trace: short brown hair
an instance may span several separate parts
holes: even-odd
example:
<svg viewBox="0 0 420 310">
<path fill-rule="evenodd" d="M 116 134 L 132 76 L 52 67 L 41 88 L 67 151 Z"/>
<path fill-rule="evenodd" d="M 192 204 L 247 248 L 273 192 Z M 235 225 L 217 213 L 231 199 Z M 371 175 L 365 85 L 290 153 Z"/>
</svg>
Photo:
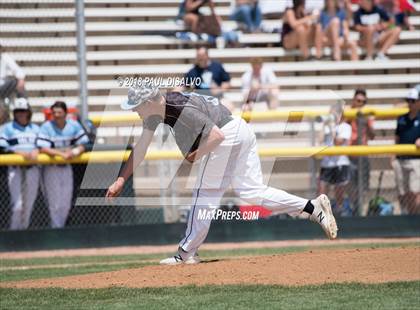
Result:
<svg viewBox="0 0 420 310">
<path fill-rule="evenodd" d="M 57 101 L 50 107 L 51 111 L 55 108 L 59 108 L 63 109 L 66 114 L 67 114 L 68 109 L 67 108 L 66 103 L 63 101 Z"/>
</svg>

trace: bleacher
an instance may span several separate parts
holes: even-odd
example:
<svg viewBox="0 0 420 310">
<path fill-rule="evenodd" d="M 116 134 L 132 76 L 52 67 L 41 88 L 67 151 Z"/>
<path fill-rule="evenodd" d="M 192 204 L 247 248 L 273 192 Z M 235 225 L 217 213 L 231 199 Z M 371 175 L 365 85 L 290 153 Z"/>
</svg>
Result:
<svg viewBox="0 0 420 310">
<path fill-rule="evenodd" d="M 286 51 L 281 46 L 279 33 L 241 34 L 239 38 L 240 48 L 210 49 L 210 56 L 222 62 L 232 77 L 233 90 L 225 96 L 239 108 L 242 99 L 240 77 L 247 68 L 249 57 L 259 56 L 275 71 L 280 92 L 279 97 L 279 110 L 296 110 L 308 108 L 324 110 L 339 97 L 347 101 L 351 99 L 355 88 L 364 87 L 368 90 L 369 104 L 381 107 L 391 107 L 405 96 L 409 88 L 420 82 L 420 17 L 417 11 L 410 19 L 416 30 L 402 32 L 400 42 L 389 51 L 390 61 L 364 61 L 352 62 L 345 60 L 338 62 L 327 60 L 308 62 L 297 62 L 298 51 Z M 176 0 L 155 1 L 151 0 L 85 0 L 88 87 L 89 95 L 88 100 L 90 115 L 106 113 L 121 113 L 118 107 L 125 94 L 118 87 L 117 78 L 137 75 L 141 77 L 181 77 L 191 67 L 195 57 L 194 47 L 200 42 L 185 42 L 176 38 L 175 33 L 183 30 L 183 25 L 175 21 L 180 1 Z M 42 108 L 51 104 L 58 99 L 73 103 L 77 102 L 78 88 L 78 75 L 75 32 L 76 24 L 74 19 L 75 9 L 73 0 L 4 0 L 0 2 L 1 44 L 27 72 L 26 87 L 34 112 L 34 121 L 43 121 Z M 281 128 L 286 128 L 284 121 L 277 124 L 253 124 L 258 133 L 269 133 L 263 143 L 280 145 L 285 144 L 308 145 L 307 133 L 310 129 L 306 125 L 298 127 L 302 132 L 297 138 L 282 134 Z M 107 127 L 99 129 L 98 134 L 104 144 L 120 137 L 126 138 L 131 132 L 130 128 Z M 228 0 L 215 0 L 217 11 L 223 19 L 223 29 L 235 29 L 237 24 L 228 20 L 232 3 Z M 390 143 L 395 121 L 377 121 L 375 125 L 382 142 Z M 281 19 L 264 19 L 263 25 L 272 28 L 281 28 Z M 354 39 L 358 38 L 358 33 L 351 33 Z M 420 3 L 416 3 L 417 10 L 420 10 Z M 326 48 L 326 55 L 330 55 L 330 50 Z M 264 110 L 264 104 L 256 108 Z"/>
</svg>

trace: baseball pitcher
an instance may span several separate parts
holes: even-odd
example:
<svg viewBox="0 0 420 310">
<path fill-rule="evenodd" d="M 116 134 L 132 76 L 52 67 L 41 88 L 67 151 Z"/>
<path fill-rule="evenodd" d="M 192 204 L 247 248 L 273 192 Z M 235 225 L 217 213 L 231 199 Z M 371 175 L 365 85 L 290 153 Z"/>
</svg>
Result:
<svg viewBox="0 0 420 310">
<path fill-rule="evenodd" d="M 178 252 L 175 256 L 162 260 L 161 264 L 170 265 L 199 263 L 198 249 L 205 239 L 209 230 L 211 219 L 198 219 L 199 210 L 213 210 L 219 207 L 220 201 L 224 193 L 230 185 L 239 197 L 250 204 L 263 206 L 278 213 L 285 213 L 295 217 L 306 211 L 310 219 L 320 224 L 329 239 L 334 239 L 337 235 L 337 225 L 331 210 L 329 199 L 324 194 L 311 201 L 263 184 L 263 179 L 260 161 L 257 151 L 256 137 L 248 124 L 239 117 L 233 117 L 228 109 L 219 103 L 218 99 L 193 93 L 168 92 L 164 95 L 151 84 L 144 84 L 128 90 L 128 100 L 121 105 L 122 110 L 134 110 L 143 120 L 143 131 L 135 147 L 116 180 L 108 189 L 106 197 L 110 198 L 118 196 L 122 190 L 124 184 L 139 164 L 143 161 L 158 124 L 163 123 L 171 127 L 177 144 L 188 162 L 200 161 L 200 167 L 195 188 L 185 236 L 179 244 Z"/>
</svg>

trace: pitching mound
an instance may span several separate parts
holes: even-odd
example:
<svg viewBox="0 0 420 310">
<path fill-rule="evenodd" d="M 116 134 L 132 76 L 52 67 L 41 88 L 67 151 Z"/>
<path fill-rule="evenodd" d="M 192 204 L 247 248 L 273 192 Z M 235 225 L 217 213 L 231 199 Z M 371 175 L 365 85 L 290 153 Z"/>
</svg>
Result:
<svg viewBox="0 0 420 310">
<path fill-rule="evenodd" d="M 142 268 L 56 278 L 3 283 L 1 286 L 20 288 L 62 287 L 67 288 L 99 288 L 120 286 L 127 287 L 153 287 L 214 284 L 218 285 L 229 284 L 266 284 L 299 285 L 349 282 L 378 283 L 396 281 L 403 281 L 420 280 L 420 247 L 408 247 L 406 248 L 393 248 L 337 250 L 320 250 L 298 253 L 210 261 L 195 265 L 161 266 L 147 266 Z"/>
</svg>

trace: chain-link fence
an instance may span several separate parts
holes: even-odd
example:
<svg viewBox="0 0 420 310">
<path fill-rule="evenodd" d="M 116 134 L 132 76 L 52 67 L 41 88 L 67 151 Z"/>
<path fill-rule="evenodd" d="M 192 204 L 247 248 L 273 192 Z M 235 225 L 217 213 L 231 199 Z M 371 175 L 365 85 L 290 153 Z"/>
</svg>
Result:
<svg viewBox="0 0 420 310">
<path fill-rule="evenodd" d="M 134 176 L 126 183 L 124 190 L 116 201 L 109 202 L 104 198 L 107 188 L 116 179 L 122 163 L 123 152 L 118 151 L 119 155 L 105 163 L 92 161 L 81 164 L 62 164 L 25 166 L 17 165 L 0 166 L 1 211 L 0 222 L 1 229 L 15 229 L 32 228 L 143 224 L 186 221 L 198 165 L 192 165 L 176 157 L 172 159 L 162 155 L 163 160 L 147 160 L 135 171 Z M 308 156 L 295 157 L 303 147 L 291 148 L 277 148 L 278 156 L 264 155 L 269 148 L 270 134 L 257 131 L 260 147 L 262 168 L 265 184 L 311 199 L 321 192 L 328 194 L 332 201 L 333 209 L 337 216 L 373 216 L 411 214 L 419 212 L 415 192 L 419 182 L 415 166 L 419 159 L 396 158 L 388 154 L 404 152 L 392 150 L 393 146 L 385 147 L 379 152 L 373 147 L 364 151 L 338 153 L 331 156 L 321 156 L 318 148 L 312 150 L 307 143 Z M 258 206 L 250 206 L 238 199 L 233 190 L 227 190 L 221 204 L 223 208 L 244 210 L 263 210 Z M 259 218 L 279 216 L 265 209 Z M 317 133 L 323 130 L 322 124 L 311 123 Z M 164 149 L 159 148 L 154 152 L 157 158 Z M 369 155 L 370 149 L 375 149 L 375 155 Z M 291 138 L 287 135 L 283 140 L 291 142 Z M 292 125 L 288 125 L 289 130 L 295 130 Z M 162 137 L 158 135 L 155 139 L 159 141 Z M 165 134 L 165 126 L 160 133 Z M 366 156 L 354 156 L 359 153 Z"/>
<path fill-rule="evenodd" d="M 104 198 L 107 187 L 114 181 L 123 160 L 118 158 L 110 162 L 87 162 L 71 165 L 63 164 L 21 165 L 21 159 L 0 165 L 0 230 L 10 229 L 140 224 L 185 221 L 188 213 L 197 165 L 193 166 L 179 159 L 151 160 L 144 163 L 125 186 L 121 199 L 113 203 L 106 202 Z M 85 1 L 88 85 L 89 116 L 105 114 L 115 116 L 120 103 L 127 95 L 126 89 L 118 88 L 117 77 L 130 80 L 134 66 L 136 77 L 180 78 L 194 61 L 194 52 L 187 49 L 174 53 L 170 52 L 181 47 L 173 32 L 183 28 L 167 21 L 175 18 L 178 3 L 168 0 L 163 11 L 160 1 Z M 8 110 L 18 96 L 27 96 L 33 112 L 32 121 L 39 125 L 51 116 L 48 109 L 55 101 L 64 100 L 71 109 L 71 114 L 77 119 L 79 89 L 77 55 L 77 34 L 75 2 L 71 0 L 24 0 L 6 0 L 0 2 L 1 33 L 0 38 L 2 62 L 9 56 L 21 67 L 22 71 L 6 72 L 0 93 L 0 126 L 14 115 Z M 225 101 L 237 106 L 244 101 L 240 81 L 250 57 L 263 55 L 264 62 L 274 64 L 278 75 L 284 75 L 279 93 L 267 94 L 282 108 L 288 108 L 288 115 L 281 120 L 262 122 L 249 122 L 257 136 L 260 149 L 282 149 L 320 145 L 332 145 L 326 139 L 330 118 L 308 119 L 293 116 L 294 109 L 300 110 L 310 104 L 327 108 L 327 104 L 343 97 L 350 98 L 358 77 L 363 77 L 375 95 L 371 103 L 387 103 L 406 92 L 406 88 L 417 80 L 418 67 L 411 62 L 395 69 L 387 65 L 376 64 L 375 70 L 405 72 L 405 76 L 394 75 L 395 85 L 384 84 L 380 79 L 374 85 L 361 73 L 351 84 L 329 79 L 322 83 L 299 80 L 311 71 L 322 80 L 322 76 L 335 73 L 326 66 L 284 66 L 276 62 L 290 60 L 291 54 L 282 59 L 280 49 L 270 48 L 267 53 L 253 47 L 278 45 L 278 34 L 266 35 L 262 37 L 244 36 L 241 44 L 249 44 L 247 49 L 231 49 L 224 55 L 221 49 L 214 50 L 231 70 L 233 91 L 225 94 Z M 337 160 L 323 160 L 313 154 L 270 155 L 261 157 L 264 179 L 267 184 L 309 198 L 315 197 L 320 192 L 329 193 L 338 216 L 355 216 L 415 213 L 416 197 L 412 192 L 420 181 L 414 177 L 408 160 L 393 160 L 384 150 L 384 155 L 351 156 L 339 167 L 330 165 Z M 132 127 L 123 122 L 117 126 L 99 126 L 94 146 L 101 144 L 108 150 L 113 143 L 116 150 L 125 150 L 141 132 L 141 127 Z M 395 117 L 374 129 L 380 144 L 393 144 L 395 124 Z M 160 152 L 174 149 L 169 132 L 163 129 L 154 140 L 153 149 Z M 248 208 L 229 190 L 221 203 L 228 208 Z M 348 82 L 354 70 L 345 69 L 334 77 L 344 75 Z M 228 19 L 230 2 L 226 1 L 221 7 L 225 9 L 224 20 Z M 356 136 L 362 137 L 367 123 L 362 123 Z M 368 142 L 356 138 L 356 145 Z M 325 88 L 336 88 L 338 95 Z M 264 216 L 277 216 L 264 211 Z M 361 72 L 369 69 L 361 66 Z M 322 132 L 323 139 L 317 139 Z M 273 20 L 277 28 L 278 20 Z"/>
</svg>

